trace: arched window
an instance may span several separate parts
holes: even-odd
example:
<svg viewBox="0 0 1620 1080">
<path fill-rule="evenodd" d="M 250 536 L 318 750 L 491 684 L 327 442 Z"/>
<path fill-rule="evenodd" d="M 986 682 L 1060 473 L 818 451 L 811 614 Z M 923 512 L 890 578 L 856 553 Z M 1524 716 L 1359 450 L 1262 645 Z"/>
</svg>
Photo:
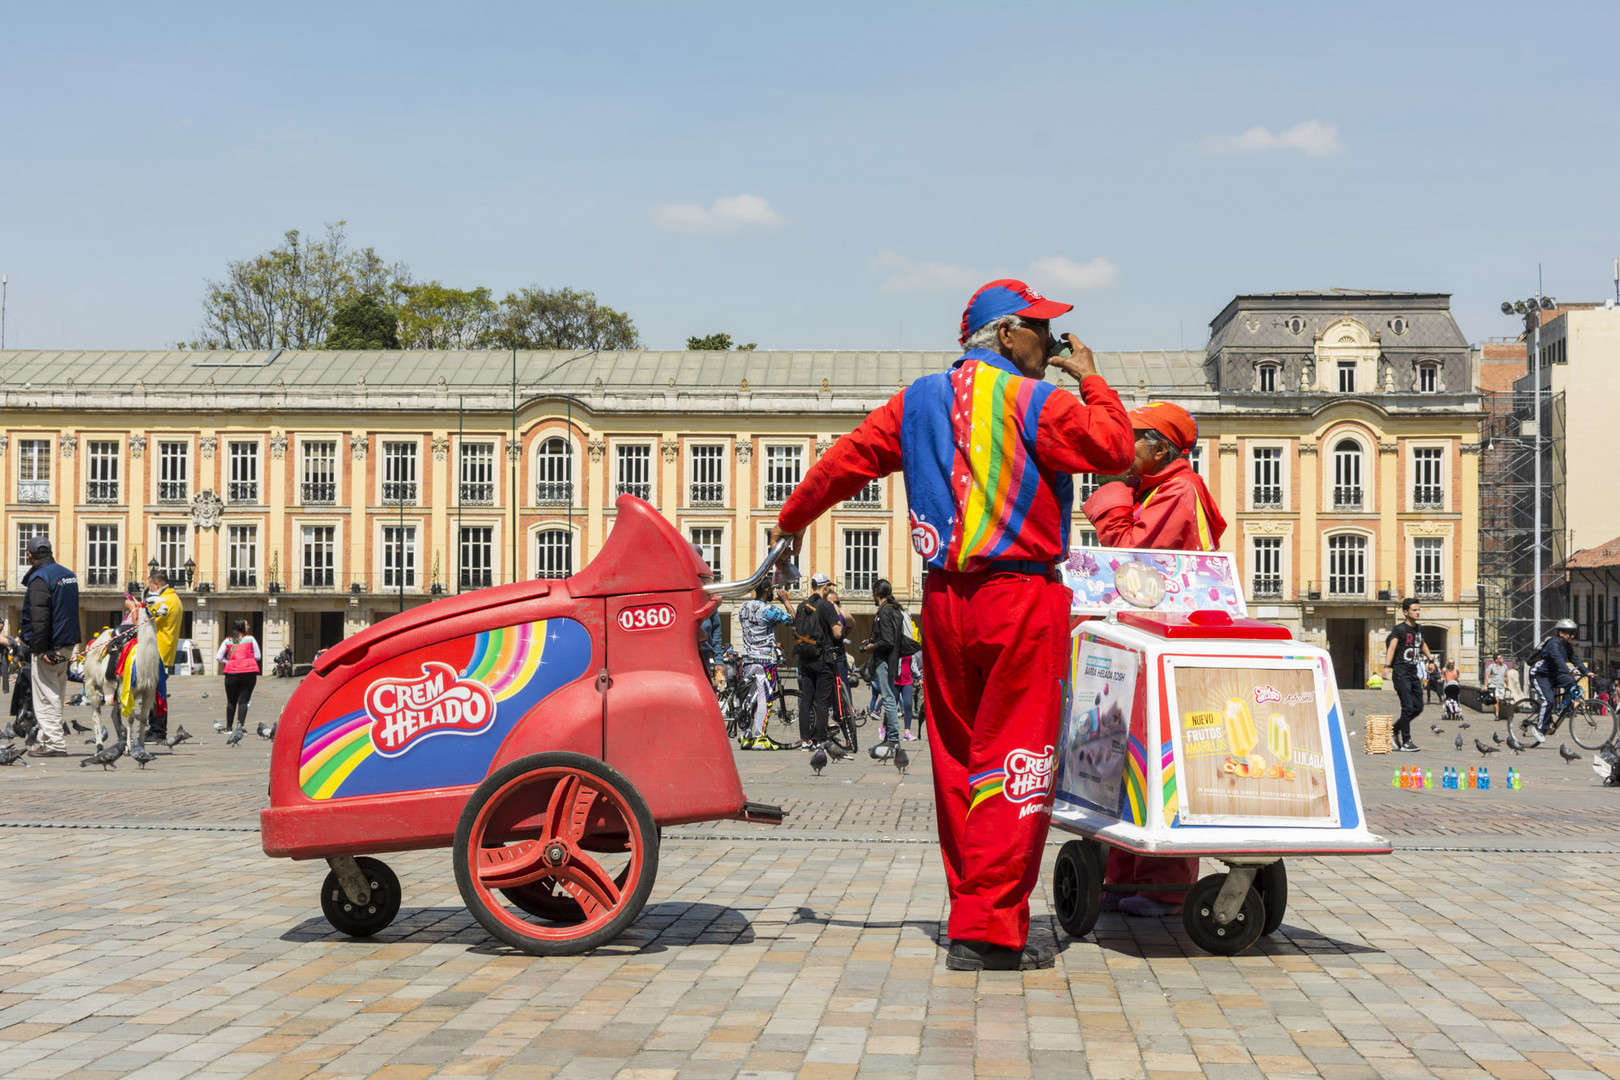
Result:
<svg viewBox="0 0 1620 1080">
<path fill-rule="evenodd" d="M 1367 538 L 1359 534 L 1339 534 L 1328 537 L 1328 593 L 1332 596 L 1365 596 L 1367 592 L 1366 559 Z"/>
<path fill-rule="evenodd" d="M 573 465 L 572 446 L 566 438 L 554 437 L 543 440 L 537 447 L 536 468 L 536 501 L 537 505 L 556 504 L 571 504 L 573 499 Z"/>
<path fill-rule="evenodd" d="M 536 532 L 536 578 L 568 578 L 573 572 L 572 534 L 566 529 L 552 529 Z"/>
<path fill-rule="evenodd" d="M 1416 390 L 1421 393 L 1435 393 L 1439 391 L 1440 385 L 1439 375 L 1440 371 L 1438 364 L 1433 362 L 1421 362 L 1417 368 Z"/>
<path fill-rule="evenodd" d="M 1257 365 L 1257 375 L 1256 390 L 1263 393 L 1275 393 L 1279 391 L 1281 379 L 1281 365 L 1275 361 L 1260 361 Z"/>
<path fill-rule="evenodd" d="M 1359 443 L 1351 439 L 1343 439 L 1336 444 L 1333 451 L 1334 482 L 1333 495 L 1333 506 L 1335 510 L 1361 510 L 1363 505 L 1362 476 L 1362 449 Z"/>
</svg>

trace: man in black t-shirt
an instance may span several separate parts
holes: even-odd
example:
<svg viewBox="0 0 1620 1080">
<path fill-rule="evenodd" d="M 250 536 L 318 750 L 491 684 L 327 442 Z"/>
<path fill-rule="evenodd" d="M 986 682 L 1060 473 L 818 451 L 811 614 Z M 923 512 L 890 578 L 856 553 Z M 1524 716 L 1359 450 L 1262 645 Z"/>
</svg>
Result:
<svg viewBox="0 0 1620 1080">
<path fill-rule="evenodd" d="M 1409 597 L 1402 601 L 1403 621 L 1395 626 L 1386 638 L 1387 647 L 1384 668 L 1392 677 L 1402 709 L 1393 729 L 1395 750 L 1415 753 L 1418 749 L 1410 737 L 1410 723 L 1424 708 L 1423 689 L 1418 673 L 1417 662 L 1421 656 L 1430 666 L 1435 662 L 1424 640 L 1418 620 L 1422 608 L 1417 600 Z"/>
<path fill-rule="evenodd" d="M 828 740 L 828 718 L 838 675 L 837 662 L 843 626 L 837 610 L 826 598 L 834 584 L 827 575 L 818 572 L 811 579 L 811 591 L 797 609 L 794 618 L 795 657 L 799 675 L 799 700 L 800 747 L 807 749 Z"/>
</svg>

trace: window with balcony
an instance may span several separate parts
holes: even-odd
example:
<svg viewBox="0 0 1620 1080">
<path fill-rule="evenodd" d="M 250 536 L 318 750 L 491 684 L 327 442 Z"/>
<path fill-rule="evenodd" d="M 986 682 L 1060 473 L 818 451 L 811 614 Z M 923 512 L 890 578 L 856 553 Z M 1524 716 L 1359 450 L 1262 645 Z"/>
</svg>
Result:
<svg viewBox="0 0 1620 1080">
<path fill-rule="evenodd" d="M 190 442 L 174 441 L 165 441 L 158 444 L 157 502 L 165 504 L 186 504 L 189 499 L 189 458 L 191 447 Z"/>
<path fill-rule="evenodd" d="M 460 567 L 459 572 L 459 588 L 464 589 L 475 589 L 488 587 L 493 584 L 493 526 L 471 526 L 459 528 Z"/>
<path fill-rule="evenodd" d="M 850 529 L 843 532 L 843 562 L 844 586 L 847 595 L 868 595 L 879 577 L 880 529 Z"/>
<path fill-rule="evenodd" d="M 764 497 L 766 505 L 777 506 L 783 504 L 803 477 L 803 446 L 765 446 L 766 466 L 764 476 Z"/>
<path fill-rule="evenodd" d="M 652 446 L 645 444 L 621 444 L 616 447 L 616 496 L 628 494 L 650 502 L 652 494 Z"/>
<path fill-rule="evenodd" d="M 18 522 L 16 525 L 18 577 L 19 585 L 22 577 L 31 566 L 27 553 L 27 541 L 35 537 L 44 537 L 49 540 L 50 532 L 49 524 L 44 522 Z"/>
<path fill-rule="evenodd" d="M 156 554 L 160 568 L 165 571 L 171 583 L 185 583 L 185 564 L 189 557 L 189 545 L 190 527 L 183 524 L 173 525 L 158 525 L 156 532 Z"/>
<path fill-rule="evenodd" d="M 689 449 L 690 477 L 689 504 L 694 507 L 721 507 L 725 505 L 725 447 L 721 445 L 692 445 Z"/>
<path fill-rule="evenodd" d="M 1367 592 L 1366 553 L 1366 538 L 1358 534 L 1338 534 L 1328 538 L 1328 595 L 1339 597 L 1365 597 Z"/>
<path fill-rule="evenodd" d="M 331 525 L 306 525 L 301 528 L 301 586 L 308 589 L 334 588 L 336 579 L 336 527 Z"/>
<path fill-rule="evenodd" d="M 115 524 L 95 524 L 86 526 L 86 567 L 85 580 L 90 587 L 113 587 L 121 585 L 119 538 L 119 526 Z"/>
<path fill-rule="evenodd" d="M 494 505 L 496 490 L 495 444 L 491 443 L 462 443 L 459 450 L 459 501 L 465 505 L 485 506 Z"/>
<path fill-rule="evenodd" d="M 573 571 L 573 552 L 572 535 L 568 530 L 554 529 L 537 531 L 535 538 L 536 548 L 536 577 L 556 579 L 569 577 Z"/>
<path fill-rule="evenodd" d="M 1413 509 L 1443 509 L 1444 501 L 1443 474 L 1442 474 L 1444 449 L 1437 448 L 1417 448 L 1413 450 Z"/>
<path fill-rule="evenodd" d="M 390 441 L 383 444 L 383 469 L 382 500 L 385 505 L 413 505 L 417 503 L 418 493 L 418 441 Z"/>
<path fill-rule="evenodd" d="M 1343 511 L 1360 511 L 1363 507 L 1362 466 L 1363 453 L 1360 444 L 1353 440 L 1345 439 L 1336 444 L 1333 453 L 1334 483 L 1333 492 L 1333 509 Z"/>
<path fill-rule="evenodd" d="M 721 581 L 725 578 L 722 549 L 724 529 L 716 527 L 698 527 L 690 530 L 691 541 L 698 549 L 716 579 Z"/>
<path fill-rule="evenodd" d="M 259 503 L 259 446 L 257 442 L 230 442 L 228 449 L 228 473 L 227 500 L 232 503 L 255 504 Z"/>
<path fill-rule="evenodd" d="M 1283 504 L 1282 471 L 1282 449 L 1277 447 L 1257 447 L 1252 449 L 1253 483 L 1251 504 L 1253 508 L 1280 508 Z"/>
<path fill-rule="evenodd" d="M 1252 599 L 1281 599 L 1283 595 L 1282 546 L 1282 537 L 1255 537 L 1251 539 L 1252 549 Z"/>
<path fill-rule="evenodd" d="M 1439 538 L 1416 538 L 1413 542 L 1413 595 L 1419 599 L 1428 600 L 1440 600 L 1444 598 L 1443 561 L 1443 540 Z"/>
<path fill-rule="evenodd" d="M 337 445 L 335 441 L 321 440 L 302 443 L 301 484 L 301 500 L 304 505 L 334 505 L 338 500 Z"/>
<path fill-rule="evenodd" d="M 228 553 L 227 582 L 229 587 L 235 589 L 256 589 L 258 585 L 257 578 L 257 529 L 255 525 L 228 526 Z"/>
<path fill-rule="evenodd" d="M 1204 468 L 1204 461 L 1203 446 L 1201 442 L 1196 444 L 1187 452 L 1187 459 L 1192 470 L 1207 481 L 1207 475 Z"/>
<path fill-rule="evenodd" d="M 86 501 L 90 503 L 110 504 L 119 502 L 119 443 L 111 440 L 94 440 L 87 443 L 87 462 Z"/>
<path fill-rule="evenodd" d="M 18 477 L 18 501 L 24 503 L 50 503 L 51 457 L 51 441 L 44 439 L 21 439 L 18 443 L 19 472 Z"/>
<path fill-rule="evenodd" d="M 1357 389 L 1357 365 L 1355 361 L 1338 361 L 1337 368 L 1338 388 L 1340 393 L 1355 393 Z"/>
<path fill-rule="evenodd" d="M 402 526 L 383 526 L 383 571 L 382 588 L 387 589 L 416 588 L 417 579 L 417 550 L 416 527 L 412 525 Z"/>
<path fill-rule="evenodd" d="M 872 480 L 853 496 L 846 500 L 846 505 L 853 507 L 875 508 L 881 505 L 881 486 L 879 480 Z"/>
<path fill-rule="evenodd" d="M 1082 504 L 1094 494 L 1105 483 L 1105 478 L 1095 473 L 1080 473 L 1075 476 L 1075 506 Z"/>
<path fill-rule="evenodd" d="M 542 441 L 537 447 L 536 470 L 536 505 L 572 505 L 574 489 L 573 476 L 573 447 L 566 438 L 554 437 Z"/>
</svg>

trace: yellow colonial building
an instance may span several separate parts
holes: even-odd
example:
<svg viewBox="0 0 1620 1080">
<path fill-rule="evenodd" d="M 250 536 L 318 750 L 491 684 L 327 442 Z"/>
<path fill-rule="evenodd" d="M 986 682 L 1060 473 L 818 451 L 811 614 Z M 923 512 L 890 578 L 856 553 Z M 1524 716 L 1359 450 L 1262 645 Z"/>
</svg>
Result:
<svg viewBox="0 0 1620 1080">
<path fill-rule="evenodd" d="M 777 509 L 819 455 L 898 389 L 955 361 L 955 352 L 8 352 L 0 353 L 0 461 L 5 465 L 5 617 L 16 627 L 26 538 L 44 533 L 80 580 L 86 630 L 117 620 L 123 588 L 155 565 L 168 571 L 187 603 L 186 635 L 211 654 L 232 618 L 249 619 L 270 654 L 289 644 L 300 663 L 361 627 L 434 597 L 522 578 L 568 576 L 601 549 L 623 492 L 647 498 L 700 547 L 722 577 L 741 577 L 758 562 Z M 1194 458 L 1231 523 L 1221 547 L 1235 552 L 1255 611 L 1332 648 L 1344 681 L 1359 683 L 1403 593 L 1423 595 L 1439 648 L 1473 668 L 1478 406 L 1469 354 L 1441 298 L 1423 294 L 1290 294 L 1235 299 L 1215 322 L 1206 352 L 1101 353 L 1098 366 L 1130 406 L 1165 397 L 1198 416 L 1202 438 Z M 903 484 L 898 476 L 872 484 L 812 528 L 800 568 L 833 575 L 853 613 L 870 614 L 870 584 L 885 576 L 908 604 L 920 596 L 922 565 L 910 547 Z M 1409 359 L 1379 337 L 1423 343 Z M 1096 542 L 1078 518 L 1076 543 Z"/>
</svg>

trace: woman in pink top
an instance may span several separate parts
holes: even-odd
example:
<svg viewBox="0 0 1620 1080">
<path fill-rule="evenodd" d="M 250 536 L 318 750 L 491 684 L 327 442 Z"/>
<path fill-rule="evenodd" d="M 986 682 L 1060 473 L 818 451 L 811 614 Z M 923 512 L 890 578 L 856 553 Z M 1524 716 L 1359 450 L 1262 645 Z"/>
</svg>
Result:
<svg viewBox="0 0 1620 1080">
<path fill-rule="evenodd" d="M 230 730 L 233 724 L 237 733 L 243 731 L 252 694 L 260 669 L 262 657 L 258 643 L 249 635 L 247 621 L 238 619 L 233 623 L 232 632 L 216 653 L 215 661 L 223 665 L 226 700 L 226 716 L 224 725 L 218 730 Z"/>
</svg>

